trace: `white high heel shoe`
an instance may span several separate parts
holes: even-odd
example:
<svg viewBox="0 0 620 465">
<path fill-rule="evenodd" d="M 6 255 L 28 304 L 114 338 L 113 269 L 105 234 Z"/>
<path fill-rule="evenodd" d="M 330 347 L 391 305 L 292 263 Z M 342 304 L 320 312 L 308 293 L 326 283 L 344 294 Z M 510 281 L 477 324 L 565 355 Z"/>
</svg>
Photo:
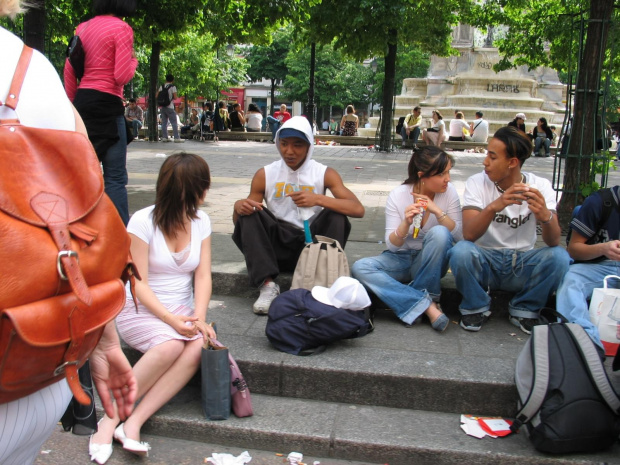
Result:
<svg viewBox="0 0 620 465">
<path fill-rule="evenodd" d="M 98 444 L 93 442 L 93 435 L 91 435 L 89 442 L 89 452 L 91 461 L 95 461 L 98 465 L 104 465 L 111 456 L 113 451 L 113 447 L 112 443 L 106 444 Z"/>
<path fill-rule="evenodd" d="M 135 454 L 135 455 L 148 457 L 148 452 L 151 448 L 149 444 L 145 442 L 140 442 L 127 437 L 126 436 L 124 430 L 122 422 L 114 431 L 114 439 L 121 443 L 124 449 Z"/>
</svg>

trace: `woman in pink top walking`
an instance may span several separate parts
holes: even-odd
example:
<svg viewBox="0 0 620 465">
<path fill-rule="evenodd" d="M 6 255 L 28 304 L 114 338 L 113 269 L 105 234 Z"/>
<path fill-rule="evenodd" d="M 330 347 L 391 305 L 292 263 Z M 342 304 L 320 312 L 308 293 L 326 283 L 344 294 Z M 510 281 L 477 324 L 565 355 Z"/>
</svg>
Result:
<svg viewBox="0 0 620 465">
<path fill-rule="evenodd" d="M 92 19 L 79 25 L 76 30 L 82 42 L 85 54 L 84 75 L 79 81 L 68 59 L 65 64 L 64 73 L 65 90 L 83 119 L 90 139 L 103 166 L 105 191 L 114 203 L 123 221 L 127 224 L 129 216 L 126 185 L 128 180 L 126 168 L 127 147 L 127 139 L 124 115 L 123 88 L 133 77 L 138 64 L 133 47 L 133 29 L 120 18 L 133 14 L 137 5 L 137 0 L 93 0 L 93 11 L 95 15 Z"/>
</svg>

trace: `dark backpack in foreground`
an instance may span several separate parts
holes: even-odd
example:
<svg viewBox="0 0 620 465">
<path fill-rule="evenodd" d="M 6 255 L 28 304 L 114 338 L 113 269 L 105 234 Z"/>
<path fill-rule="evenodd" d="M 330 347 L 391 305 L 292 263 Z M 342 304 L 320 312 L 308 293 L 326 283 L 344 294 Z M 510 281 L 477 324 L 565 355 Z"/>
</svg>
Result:
<svg viewBox="0 0 620 465">
<path fill-rule="evenodd" d="M 361 337 L 372 331 L 373 327 L 369 319 L 369 313 L 364 310 L 355 311 L 339 308 L 321 303 L 312 296 L 311 291 L 300 288 L 284 292 L 274 299 L 269 309 L 268 320 L 265 331 L 268 338 L 274 347 L 281 351 L 296 355 L 308 355 L 301 352 L 312 350 L 327 344 L 344 339 Z"/>
<path fill-rule="evenodd" d="M 159 92 L 156 99 L 158 107 L 168 107 L 172 101 L 170 96 L 169 89 L 174 85 L 170 84 L 165 84 Z"/>
<path fill-rule="evenodd" d="M 617 440 L 620 432 L 620 400 L 610 383 L 595 346 L 581 326 L 569 323 L 552 323 L 554 324 L 534 326 L 532 335 L 523 348 L 516 363 L 515 381 L 519 395 L 518 405 L 520 409 L 511 428 L 515 433 L 524 423 L 527 428 L 527 433 L 538 451 L 554 453 L 591 452 L 608 449 Z"/>
</svg>

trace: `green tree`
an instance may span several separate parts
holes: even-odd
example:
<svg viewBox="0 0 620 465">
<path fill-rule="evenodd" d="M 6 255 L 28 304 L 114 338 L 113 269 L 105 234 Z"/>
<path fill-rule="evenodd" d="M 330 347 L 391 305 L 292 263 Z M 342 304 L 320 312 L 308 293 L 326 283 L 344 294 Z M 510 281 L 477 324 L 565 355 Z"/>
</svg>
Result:
<svg viewBox="0 0 620 465">
<path fill-rule="evenodd" d="M 603 128 L 600 123 L 601 95 L 595 90 L 602 87 L 603 70 L 608 66 L 619 69 L 616 57 L 611 55 L 611 46 L 617 37 L 610 39 L 610 34 L 618 33 L 610 27 L 612 19 L 618 21 L 617 9 L 620 5 L 617 0 L 566 0 L 559 2 L 552 0 L 487 0 L 484 4 L 476 5 L 466 19 L 468 23 L 477 26 L 496 25 L 500 24 L 508 27 L 506 35 L 495 42 L 503 58 L 496 67 L 496 71 L 524 64 L 532 67 L 547 65 L 561 72 L 566 72 L 577 64 L 579 72 L 574 78 L 576 92 L 574 99 L 573 125 L 564 172 L 563 193 L 558 210 L 561 214 L 563 223 L 567 223 L 575 204 L 581 200 L 579 196 L 582 186 L 592 184 L 594 173 L 590 168 L 595 165 L 590 159 L 596 155 L 596 139 L 603 137 Z M 583 50 L 579 52 L 580 39 L 578 30 L 583 27 Z"/>
<path fill-rule="evenodd" d="M 458 14 L 472 6 L 469 0 L 446 0 L 442 2 L 432 2 L 417 0 L 341 0 L 337 2 L 323 2 L 310 9 L 311 18 L 308 24 L 308 42 L 330 43 L 335 39 L 335 47 L 347 55 L 360 60 L 370 56 L 384 57 L 385 76 L 382 94 L 382 114 L 380 132 L 380 149 L 385 150 L 391 149 L 392 125 L 392 104 L 395 86 L 397 47 L 405 43 L 423 51 L 443 56 L 455 52 L 450 46 L 452 27 L 460 21 Z"/>
<path fill-rule="evenodd" d="M 316 47 L 315 95 L 315 100 L 317 107 L 326 106 L 334 106 L 342 108 L 349 104 L 357 105 L 369 103 L 371 90 L 368 85 L 372 80 L 372 73 L 369 68 L 364 66 L 345 56 L 330 45 Z M 290 51 L 286 59 L 289 73 L 282 85 L 282 95 L 291 100 L 306 102 L 309 88 L 310 50 L 307 46 L 297 50 Z"/>
<path fill-rule="evenodd" d="M 288 69 L 285 61 L 291 45 L 291 36 L 292 32 L 290 28 L 281 28 L 273 33 L 271 43 L 266 45 L 257 44 L 252 46 L 246 50 L 245 56 L 249 63 L 248 76 L 252 82 L 256 82 L 266 79 L 270 80 L 270 91 L 272 106 L 275 99 L 275 91 L 277 86 L 281 84 L 288 72 Z M 267 108 L 267 114 L 272 114 L 273 108 Z"/>
</svg>

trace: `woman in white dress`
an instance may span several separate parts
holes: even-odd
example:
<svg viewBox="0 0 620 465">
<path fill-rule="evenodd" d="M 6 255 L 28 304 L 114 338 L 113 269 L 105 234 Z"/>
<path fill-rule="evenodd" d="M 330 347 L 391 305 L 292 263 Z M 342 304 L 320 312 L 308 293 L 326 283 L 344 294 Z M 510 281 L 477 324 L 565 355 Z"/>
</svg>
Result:
<svg viewBox="0 0 620 465">
<path fill-rule="evenodd" d="M 117 416 L 103 418 L 99 425 L 99 430 L 91 439 L 89 449 L 94 461 L 103 464 L 111 454 L 113 438 L 122 444 L 123 448 L 137 455 L 148 455 L 149 445 L 140 441 L 140 431 L 143 424 L 185 386 L 198 369 L 203 341 L 216 336 L 213 330 L 205 321 L 212 288 L 211 271 L 211 225 L 209 216 L 198 208 L 204 201 L 210 185 L 210 172 L 207 163 L 199 156 L 183 152 L 168 157 L 162 165 L 157 182 L 155 205 L 136 212 L 129 221 L 128 228 L 131 239 L 131 253 L 142 279 L 136 282 L 135 292 L 138 300 L 138 312 L 130 299 L 116 320 L 118 330 L 125 343 L 144 353 L 133 369 L 138 385 L 138 396 L 141 400 L 134 411 L 123 424 Z M 97 455 L 101 449 L 106 452 Z"/>
</svg>

